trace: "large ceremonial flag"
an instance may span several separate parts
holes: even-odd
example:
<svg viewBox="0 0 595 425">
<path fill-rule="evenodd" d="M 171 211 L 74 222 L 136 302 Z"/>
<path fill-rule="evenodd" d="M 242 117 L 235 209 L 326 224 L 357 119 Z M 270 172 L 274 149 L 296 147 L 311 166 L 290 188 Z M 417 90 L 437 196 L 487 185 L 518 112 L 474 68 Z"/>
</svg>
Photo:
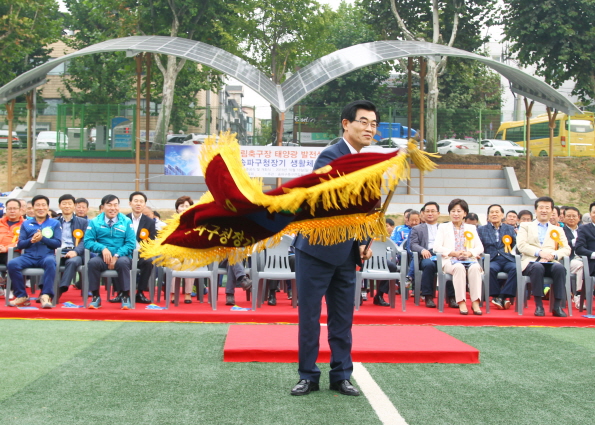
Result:
<svg viewBox="0 0 595 425">
<path fill-rule="evenodd" d="M 428 154 L 418 150 L 415 141 L 411 141 L 408 149 L 387 153 L 370 152 L 343 156 L 309 174 L 294 179 L 271 191 L 262 192 L 262 180 L 249 177 L 241 162 L 239 144 L 231 133 L 220 134 L 219 140 L 207 139 L 201 153 L 200 161 L 209 191 L 194 206 L 169 220 L 156 239 L 143 241 L 141 245 L 141 257 L 154 259 L 155 264 L 176 269 L 191 269 L 227 259 L 233 264 L 253 253 L 274 245 L 279 242 L 283 234 L 303 233 L 314 244 L 332 245 L 353 238 L 360 240 L 386 234 L 384 218 L 378 208 L 382 195 L 395 187 L 399 180 L 409 178 L 409 157 L 422 172 L 435 167 Z"/>
</svg>

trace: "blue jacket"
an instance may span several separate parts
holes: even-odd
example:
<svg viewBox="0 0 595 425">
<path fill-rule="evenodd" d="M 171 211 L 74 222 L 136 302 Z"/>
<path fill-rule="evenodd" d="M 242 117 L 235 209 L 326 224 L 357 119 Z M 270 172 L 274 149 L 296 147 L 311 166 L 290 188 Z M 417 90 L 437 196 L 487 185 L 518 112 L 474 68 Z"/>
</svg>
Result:
<svg viewBox="0 0 595 425">
<path fill-rule="evenodd" d="M 61 246 L 62 231 L 60 223 L 58 221 L 47 216 L 45 221 L 39 224 L 35 218 L 27 220 L 22 224 L 17 245 L 17 249 L 26 249 L 25 255 L 29 257 L 38 258 L 42 258 L 48 255 L 54 255 L 54 251 Z M 40 228 L 42 235 L 42 239 L 36 243 L 32 243 L 31 239 Z"/>
<path fill-rule="evenodd" d="M 105 222 L 105 212 L 88 222 L 87 231 L 85 232 L 84 239 L 85 248 L 94 253 L 99 254 L 107 247 L 112 255 L 118 254 L 121 257 L 125 256 L 132 257 L 132 253 L 136 246 L 136 236 L 130 219 L 123 214 L 118 213 L 118 222 L 110 228 Z"/>
<path fill-rule="evenodd" d="M 76 230 L 80 230 L 85 232 L 87 228 L 87 220 L 73 215 L 72 221 L 71 232 L 72 233 Z M 84 255 L 85 246 L 84 241 L 84 236 L 83 239 L 79 241 L 78 245 L 74 249 L 78 256 L 83 257 Z M 61 215 L 57 220 L 63 225 L 64 219 Z M 76 242 L 76 238 L 72 235 L 72 239 Z"/>
<path fill-rule="evenodd" d="M 510 253 L 504 253 L 504 243 L 502 242 L 502 238 L 505 234 L 512 238 L 511 248 L 516 245 L 516 233 L 513 227 L 507 224 L 502 223 L 499 229 L 499 236 L 497 239 L 493 224 L 489 223 L 478 227 L 477 231 L 484 248 L 484 252 L 490 255 L 491 260 L 494 260 L 498 254 L 502 256 L 509 261 L 513 262 L 515 261 L 514 256 Z"/>
<path fill-rule="evenodd" d="M 403 224 L 394 229 L 392 234 L 390 238 L 398 246 L 400 246 L 403 242 L 408 240 L 410 234 L 411 228 L 411 227 L 404 224 Z"/>
</svg>

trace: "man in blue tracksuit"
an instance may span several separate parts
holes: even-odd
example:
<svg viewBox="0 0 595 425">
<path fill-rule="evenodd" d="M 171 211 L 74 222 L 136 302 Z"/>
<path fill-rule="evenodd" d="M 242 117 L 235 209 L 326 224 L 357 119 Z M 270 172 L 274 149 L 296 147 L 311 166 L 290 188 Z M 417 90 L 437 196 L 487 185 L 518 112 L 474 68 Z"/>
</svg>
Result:
<svg viewBox="0 0 595 425">
<path fill-rule="evenodd" d="M 122 308 L 126 310 L 131 308 L 130 297 L 130 272 L 132 264 L 132 254 L 136 246 L 136 235 L 130 219 L 119 212 L 119 198 L 114 195 L 106 195 L 101 202 L 104 212 L 89 222 L 84 238 L 85 247 L 98 255 L 88 261 L 89 289 L 94 297 L 88 308 L 95 309 L 101 308 L 101 299 L 99 295 L 100 279 L 100 273 L 109 269 L 117 271 Z"/>
<path fill-rule="evenodd" d="M 21 271 L 26 268 L 44 268 L 43 283 L 40 299 L 42 308 L 52 308 L 52 299 L 54 295 L 54 282 L 56 267 L 55 250 L 61 246 L 62 229 L 59 222 L 48 215 L 49 207 L 49 199 L 42 195 L 37 195 L 32 200 L 34 217 L 25 221 L 21 227 L 17 245 L 17 249 L 25 249 L 24 254 L 10 261 L 7 267 L 15 299 L 8 304 L 12 306 L 28 306 L 30 302 L 26 292 L 24 279 Z"/>
</svg>

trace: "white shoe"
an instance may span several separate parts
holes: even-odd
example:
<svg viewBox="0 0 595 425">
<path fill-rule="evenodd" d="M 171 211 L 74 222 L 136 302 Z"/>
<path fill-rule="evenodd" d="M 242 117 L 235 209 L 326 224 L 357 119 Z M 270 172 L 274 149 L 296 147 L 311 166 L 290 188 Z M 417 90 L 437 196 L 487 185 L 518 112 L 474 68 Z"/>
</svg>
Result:
<svg viewBox="0 0 595 425">
<path fill-rule="evenodd" d="M 31 282 L 28 278 L 28 281 L 27 279 L 25 285 L 27 288 L 31 288 Z"/>
<path fill-rule="evenodd" d="M 13 292 L 11 291 L 10 293 L 9 300 L 13 300 L 15 298 Z"/>
<path fill-rule="evenodd" d="M 368 292 L 362 292 L 362 300 L 366 301 L 368 300 L 367 293 Z"/>
</svg>

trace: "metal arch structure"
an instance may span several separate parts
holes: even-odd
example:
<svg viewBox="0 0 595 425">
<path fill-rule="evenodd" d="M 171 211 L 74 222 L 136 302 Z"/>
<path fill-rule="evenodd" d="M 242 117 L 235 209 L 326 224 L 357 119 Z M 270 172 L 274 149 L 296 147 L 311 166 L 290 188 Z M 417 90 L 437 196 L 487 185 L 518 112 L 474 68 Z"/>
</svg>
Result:
<svg viewBox="0 0 595 425">
<path fill-rule="evenodd" d="M 143 52 L 171 55 L 190 60 L 210 67 L 233 77 L 258 93 L 280 112 L 285 112 L 307 95 L 328 82 L 359 68 L 385 61 L 408 57 L 438 57 L 443 56 L 458 57 L 476 60 L 495 70 L 509 80 L 511 89 L 515 93 L 571 115 L 582 113 L 568 98 L 544 82 L 516 68 L 473 53 L 451 47 L 418 41 L 380 41 L 361 44 L 336 51 L 311 63 L 294 74 L 280 85 L 275 85 L 266 75 L 244 60 L 219 48 L 197 41 L 187 39 L 162 36 L 135 36 L 110 40 L 87 47 L 39 66 L 17 77 L 0 89 L 0 105 L 45 83 L 47 74 L 58 65 L 76 57 L 97 53 L 124 51 L 130 56 Z"/>
<path fill-rule="evenodd" d="M 254 90 L 262 96 L 275 107 L 279 109 L 279 89 L 266 75 L 244 60 L 219 48 L 201 42 L 183 38 L 160 36 L 134 36 L 109 40 L 93 45 L 43 64 L 17 77 L 0 89 L 0 105 L 44 83 L 48 73 L 57 66 L 74 58 L 91 54 L 111 52 L 126 52 L 128 56 L 134 56 L 142 52 L 146 52 L 169 55 L 187 59 L 213 68 L 235 78 Z"/>
<path fill-rule="evenodd" d="M 443 56 L 456 57 L 476 60 L 491 68 L 508 79 L 513 92 L 550 107 L 564 112 L 570 115 L 583 113 L 569 99 L 549 85 L 517 68 L 495 61 L 490 58 L 455 48 L 421 41 L 398 41 L 390 40 L 373 42 L 356 45 L 336 51 L 311 63 L 293 75 L 281 85 L 286 109 L 294 105 L 301 99 L 311 92 L 332 80 L 359 68 L 385 61 L 408 57 L 438 57 Z"/>
</svg>

